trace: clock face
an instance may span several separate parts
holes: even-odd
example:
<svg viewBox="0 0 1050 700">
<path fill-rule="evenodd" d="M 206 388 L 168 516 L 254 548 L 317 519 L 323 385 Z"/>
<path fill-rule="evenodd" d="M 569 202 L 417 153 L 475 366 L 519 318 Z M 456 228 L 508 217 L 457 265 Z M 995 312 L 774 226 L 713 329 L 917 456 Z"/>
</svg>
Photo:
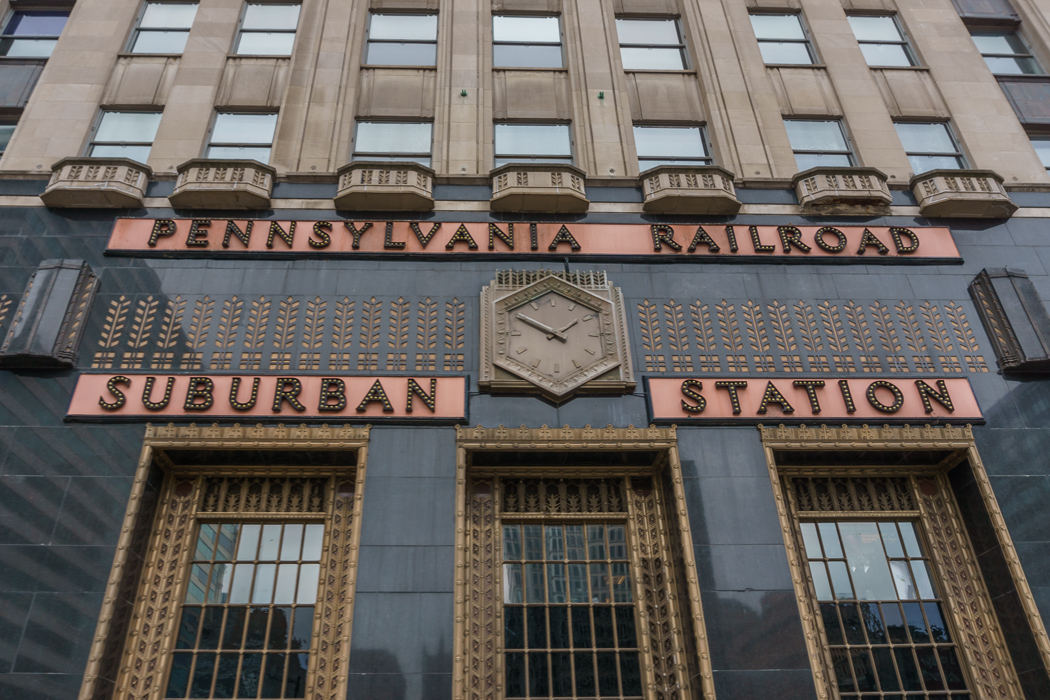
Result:
<svg viewBox="0 0 1050 700">
<path fill-rule="evenodd" d="M 603 358 L 606 351 L 604 339 L 605 334 L 600 311 L 577 301 L 569 299 L 555 291 L 548 291 L 537 298 L 508 310 L 507 319 L 507 353 L 509 357 L 543 375 L 556 379 L 561 379 L 586 367 Z"/>
</svg>

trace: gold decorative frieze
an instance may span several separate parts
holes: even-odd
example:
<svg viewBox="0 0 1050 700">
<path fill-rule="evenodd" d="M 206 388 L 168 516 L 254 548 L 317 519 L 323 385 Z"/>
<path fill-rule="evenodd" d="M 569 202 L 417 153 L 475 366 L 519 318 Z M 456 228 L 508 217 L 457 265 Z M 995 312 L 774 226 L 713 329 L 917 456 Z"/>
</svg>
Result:
<svg viewBox="0 0 1050 700">
<path fill-rule="evenodd" d="M 643 191 L 644 200 L 643 208 L 646 213 L 665 214 L 724 215 L 737 213 L 742 205 L 735 195 L 734 174 L 720 166 L 682 166 L 662 165 L 644 171 L 639 178 Z"/>
<path fill-rule="evenodd" d="M 855 167 L 814 167 L 801 172 L 794 176 L 792 183 L 803 212 L 810 213 L 848 215 L 874 215 L 887 213 L 892 199 L 885 174 L 875 168 Z"/>
<path fill-rule="evenodd" d="M 379 162 L 355 161 L 340 168 L 338 172 L 338 188 L 335 200 L 336 208 L 340 210 L 383 211 L 430 211 L 434 208 L 433 190 L 434 170 L 415 162 Z"/>
<path fill-rule="evenodd" d="M 1000 175 L 990 170 L 960 170 L 946 169 L 929 171 L 912 177 L 909 184 L 918 203 L 922 216 L 984 218 L 1008 218 L 1019 208 L 1010 198 L 1003 185 L 1004 181 Z"/>
<path fill-rule="evenodd" d="M 174 191 L 168 198 L 171 205 L 178 208 L 223 209 L 264 209 L 270 207 L 270 196 L 276 177 L 275 168 L 254 160 L 224 159 L 202 159 L 189 160 L 178 166 L 178 177 Z"/>
<path fill-rule="evenodd" d="M 973 443 L 972 426 L 932 425 L 915 426 L 911 425 L 890 426 L 849 425 L 831 426 L 822 424 L 818 426 L 758 426 L 762 436 L 763 444 L 774 449 L 821 449 L 834 444 L 845 444 L 849 446 L 882 449 L 901 449 L 923 447 L 930 449 L 951 449 L 967 447 Z"/>
<path fill-rule="evenodd" d="M 514 212 L 577 213 L 585 212 L 589 206 L 585 188 L 585 172 L 571 165 L 543 163 L 512 163 L 492 170 L 492 197 L 490 205 L 493 211 Z"/>
<path fill-rule="evenodd" d="M 144 164 L 125 158 L 100 158 L 76 157 L 63 159 L 52 165 L 52 177 L 40 197 L 46 206 L 60 208 L 137 208 L 142 206 L 145 192 L 153 171 Z"/>
<path fill-rule="evenodd" d="M 160 448 L 185 448 L 204 449 L 220 447 L 232 449 L 291 449 L 307 447 L 314 449 L 347 449 L 350 443 L 367 444 L 371 426 L 329 425 L 314 426 L 300 425 L 270 425 L 212 424 L 208 425 L 168 423 L 164 425 L 147 424 L 145 434 L 147 444 Z"/>
<path fill-rule="evenodd" d="M 630 425 L 624 429 L 609 425 L 604 428 L 596 428 L 588 425 L 583 428 L 572 428 L 568 425 L 558 428 L 544 425 L 539 428 L 529 428 L 523 425 L 517 428 L 509 428 L 501 425 L 495 428 L 486 428 L 480 425 L 475 427 L 456 426 L 457 441 L 460 445 L 474 449 L 602 449 L 619 450 L 629 443 L 638 448 L 668 447 L 677 444 L 676 426 L 664 427 L 651 426 L 641 428 Z"/>
</svg>

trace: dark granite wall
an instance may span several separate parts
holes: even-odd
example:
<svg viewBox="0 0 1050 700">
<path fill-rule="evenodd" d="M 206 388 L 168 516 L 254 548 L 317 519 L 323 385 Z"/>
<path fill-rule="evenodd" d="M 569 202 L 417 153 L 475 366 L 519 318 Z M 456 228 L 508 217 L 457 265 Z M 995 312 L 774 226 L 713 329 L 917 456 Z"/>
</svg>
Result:
<svg viewBox="0 0 1050 700">
<path fill-rule="evenodd" d="M 142 424 L 94 425 L 62 423 L 75 378 L 75 372 L 0 371 L 0 697 L 65 699 L 74 697 L 84 668 L 141 443 Z M 970 372 L 960 349 L 953 350 L 978 397 L 988 423 L 976 429 L 978 446 L 1044 618 L 1050 620 L 1050 457 L 1050 382 L 1004 379 L 995 373 L 994 356 L 965 290 L 982 267 L 1016 266 L 1029 272 L 1043 298 L 1050 300 L 1050 240 L 1046 220 L 1017 218 L 1001 224 L 950 222 L 965 263 L 939 266 L 852 265 L 571 263 L 574 269 L 605 269 L 627 299 L 636 372 L 647 374 L 637 305 L 654 303 L 664 324 L 662 305 L 673 299 L 683 303 L 829 301 L 841 307 L 851 301 L 888 300 L 959 304 L 965 311 L 990 372 Z M 462 302 L 464 372 L 470 375 L 469 423 L 487 425 L 643 425 L 648 421 L 640 384 L 637 394 L 618 398 L 577 398 L 557 408 L 535 399 L 477 395 L 477 296 L 499 268 L 526 266 L 512 261 L 312 260 L 161 260 L 104 257 L 113 213 L 4 208 L 0 210 L 0 293 L 17 302 L 32 270 L 43 258 L 85 258 L 102 280 L 81 350 L 79 368 L 92 366 L 111 304 L 123 295 L 134 304 L 149 295 L 163 303 L 180 295 L 191 304 L 206 295 L 213 300 L 297 297 L 411 302 Z M 379 427 L 374 430 L 369 453 L 350 670 L 351 697 L 432 700 L 451 696 L 454 559 L 454 430 L 449 427 Z M 717 690 L 721 700 L 761 697 L 810 698 L 814 691 L 771 488 L 756 429 L 744 427 L 680 428 L 680 448 Z M 817 223 L 796 217 L 752 217 L 735 223 Z M 894 218 L 859 223 L 913 225 L 947 224 Z M 387 319 L 383 317 L 378 365 L 385 372 Z M 594 216 L 584 221 L 642 221 L 639 217 Z M 755 353 L 745 341 L 744 353 L 754 372 Z M 671 373 L 671 348 L 660 350 Z M 122 344 L 113 360 L 118 365 L 128 348 Z M 210 345 L 201 361 L 214 367 Z M 263 357 L 278 349 L 268 339 Z M 0 325 L 6 334 L 10 311 Z"/>
</svg>

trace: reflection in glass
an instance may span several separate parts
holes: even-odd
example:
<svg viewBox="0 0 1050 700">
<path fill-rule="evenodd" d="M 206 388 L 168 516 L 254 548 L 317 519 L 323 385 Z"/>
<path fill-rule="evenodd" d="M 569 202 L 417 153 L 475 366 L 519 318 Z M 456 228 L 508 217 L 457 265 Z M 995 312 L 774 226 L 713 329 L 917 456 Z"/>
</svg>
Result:
<svg viewBox="0 0 1050 700">
<path fill-rule="evenodd" d="M 843 546 L 858 600 L 891 600 L 895 598 L 895 589 L 876 524 L 872 522 L 844 522 L 839 524 Z"/>
</svg>

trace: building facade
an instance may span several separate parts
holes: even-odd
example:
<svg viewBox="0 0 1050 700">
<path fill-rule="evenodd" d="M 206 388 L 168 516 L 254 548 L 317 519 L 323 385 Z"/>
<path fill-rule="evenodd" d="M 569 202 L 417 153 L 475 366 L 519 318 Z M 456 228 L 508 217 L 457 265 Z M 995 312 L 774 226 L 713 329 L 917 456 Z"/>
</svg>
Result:
<svg viewBox="0 0 1050 700">
<path fill-rule="evenodd" d="M 1050 9 L 1040 0 L 507 0 L 0 0 L 0 432 L 0 696 L 25 699 L 254 698 L 505 698 L 961 700 L 1050 697 L 1050 514 L 1050 383 Z"/>
</svg>

